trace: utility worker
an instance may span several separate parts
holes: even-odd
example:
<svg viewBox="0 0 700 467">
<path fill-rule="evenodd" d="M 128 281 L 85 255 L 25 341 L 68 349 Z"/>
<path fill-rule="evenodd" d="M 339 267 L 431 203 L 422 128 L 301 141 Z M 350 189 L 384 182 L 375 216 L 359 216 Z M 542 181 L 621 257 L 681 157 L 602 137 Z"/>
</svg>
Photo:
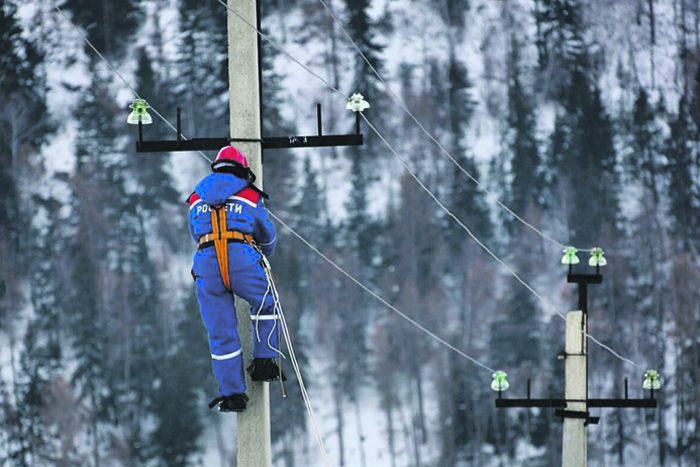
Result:
<svg viewBox="0 0 700 467">
<path fill-rule="evenodd" d="M 246 409 L 245 383 L 242 350 L 237 328 L 234 294 L 244 298 L 251 306 L 251 318 L 254 324 L 253 363 L 248 369 L 254 381 L 272 381 L 280 377 L 286 379 L 273 359 L 279 356 L 279 315 L 275 313 L 275 305 L 270 283 L 262 266 L 263 256 L 272 255 L 276 241 L 274 224 L 269 220 L 262 198 L 269 199 L 268 195 L 254 185 L 255 176 L 249 167 L 246 157 L 234 147 L 228 146 L 221 149 L 211 166 L 213 173 L 202 179 L 189 198 L 189 230 L 198 246 L 192 270 L 203 320 L 208 332 L 214 373 L 219 383 L 219 396 L 209 404 L 210 409 L 218 404 L 221 411 L 241 412 Z"/>
</svg>

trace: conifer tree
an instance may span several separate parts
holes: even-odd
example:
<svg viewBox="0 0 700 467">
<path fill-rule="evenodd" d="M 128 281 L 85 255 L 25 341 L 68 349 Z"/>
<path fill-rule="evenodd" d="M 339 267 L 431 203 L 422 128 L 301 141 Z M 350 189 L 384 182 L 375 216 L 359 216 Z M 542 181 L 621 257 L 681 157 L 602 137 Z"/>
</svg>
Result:
<svg viewBox="0 0 700 467">
<path fill-rule="evenodd" d="M 14 453 L 28 465 L 42 465 L 43 459 L 54 457 L 52 442 L 52 435 L 45 421 L 44 412 L 48 404 L 45 398 L 49 386 L 59 370 L 58 357 L 54 347 L 42 343 L 42 327 L 39 321 L 35 320 L 28 326 L 24 341 L 24 349 L 21 355 L 18 376 L 16 383 L 15 396 L 19 398 L 16 402 L 18 410 L 16 416 L 22 420 L 16 425 L 22 429 L 17 432 L 20 452 Z"/>
<path fill-rule="evenodd" d="M 542 162 L 536 137 L 536 118 L 534 100 L 523 82 L 523 64 L 520 56 L 521 46 L 517 38 L 512 35 L 511 40 L 510 69 L 508 87 L 508 111 L 507 118 L 508 128 L 506 137 L 510 154 L 511 177 L 512 181 L 507 194 L 507 205 L 515 212 L 523 215 L 530 205 L 541 207 L 544 203 L 543 197 L 544 181 L 541 166 Z M 513 217 L 507 217 L 507 224 L 512 236 L 514 223 Z"/>
<path fill-rule="evenodd" d="M 670 205 L 670 211 L 673 221 L 673 230 L 677 237 L 678 248 L 685 250 L 692 244 L 696 244 L 700 212 L 698 206 L 698 192 L 693 171 L 694 160 L 697 156 L 693 139 L 695 129 L 690 114 L 688 96 L 682 96 L 678 108 L 678 114 L 670 125 L 670 134 L 667 140 L 665 152 L 668 162 L 666 169 L 669 177 L 669 189 L 668 194 Z"/>
<path fill-rule="evenodd" d="M 580 0 L 536 0 L 536 7 L 533 11 L 537 25 L 537 42 L 540 71 L 544 79 L 540 81 L 547 87 L 541 89 L 551 96 L 557 96 L 564 89 L 571 78 L 571 73 L 576 69 L 587 68 L 588 53 L 584 40 L 584 19 L 582 15 L 582 8 Z"/>
<path fill-rule="evenodd" d="M 379 56 L 384 48 L 376 42 L 375 33 L 373 29 L 375 25 L 369 14 L 370 0 L 346 0 L 346 4 L 348 20 L 348 32 L 360 50 L 379 73 L 383 73 L 383 64 Z M 377 85 L 378 80 L 368 64 L 357 54 L 353 84 L 353 88 L 362 94 L 370 103 L 376 102 L 379 97 Z"/>
<path fill-rule="evenodd" d="M 440 12 L 443 20 L 450 28 L 455 28 L 460 34 L 465 25 L 465 14 L 470 10 L 470 0 L 433 0 L 434 7 Z"/>
<path fill-rule="evenodd" d="M 556 173 L 556 181 L 572 195 L 568 203 L 568 227 L 573 244 L 579 245 L 588 244 L 597 240 L 603 226 L 608 225 L 614 230 L 618 228 L 617 223 L 619 208 L 615 187 L 618 182 L 616 168 L 617 162 L 610 119 L 602 104 L 600 92 L 597 86 L 591 84 L 582 71 L 576 69 L 572 74 L 571 83 L 567 86 L 563 105 L 565 113 L 558 117 L 549 152 L 554 158 L 552 165 Z"/>
<path fill-rule="evenodd" d="M 150 404 L 151 410 L 156 417 L 157 425 L 150 436 L 149 456 L 156 460 L 156 465 L 164 467 L 183 467 L 194 465 L 197 455 L 203 451 L 199 439 L 204 430 L 202 412 L 205 407 L 198 387 L 201 383 L 199 377 L 203 363 L 201 358 L 192 358 L 193 350 L 182 345 L 178 345 L 171 354 L 162 356 L 155 372 L 159 387 Z"/>
<path fill-rule="evenodd" d="M 274 67 L 274 63 L 280 52 L 264 40 L 262 46 L 262 119 L 263 135 L 278 136 L 295 134 L 295 125 L 283 117 L 282 109 L 289 96 L 285 92 L 285 76 L 280 74 Z M 264 164 L 264 185 L 272 197 L 266 204 L 276 212 L 285 213 L 291 206 L 297 186 L 294 175 L 294 152 L 287 149 L 276 149 L 270 153 L 270 157 L 265 157 Z M 263 32 L 267 34 L 269 32 L 263 27 Z"/>
<path fill-rule="evenodd" d="M 72 12 L 72 21 L 79 26 L 83 27 L 88 38 L 97 49 L 101 51 L 107 56 L 122 56 L 133 35 L 139 27 L 144 16 L 143 5 L 143 0 L 106 0 L 98 2 L 87 0 L 66 0 L 63 8 Z"/>
<path fill-rule="evenodd" d="M 650 191 L 655 204 L 659 204 L 662 179 L 661 171 L 662 167 L 660 159 L 663 148 L 661 138 L 661 130 L 656 117 L 656 109 L 652 105 L 645 89 L 640 88 L 634 104 L 632 119 L 632 150 L 625 159 L 626 165 L 634 177 L 641 180 L 645 188 Z"/>
<path fill-rule="evenodd" d="M 150 232 L 155 231 L 169 249 L 180 252 L 188 242 L 188 236 L 185 229 L 174 229 L 173 225 L 180 225 L 184 222 L 185 206 L 182 198 L 175 188 L 172 175 L 169 169 L 171 158 L 171 154 L 136 154 L 131 143 L 128 147 L 128 155 L 125 159 L 126 178 L 136 181 L 136 195 L 130 202 L 138 206 L 137 216 L 146 215 L 145 228 Z M 162 75 L 154 70 L 153 63 L 145 49 L 140 49 L 137 57 L 136 84 L 139 94 L 148 100 L 150 104 L 164 114 L 171 107 L 172 97 L 166 93 L 167 86 Z M 154 122 L 146 131 L 149 139 L 174 139 L 176 134 L 153 114 Z M 123 127 L 125 131 L 134 129 Z M 129 132 L 136 138 L 135 132 Z M 158 64 L 161 69 L 165 64 Z"/>
<path fill-rule="evenodd" d="M 178 78 L 175 83 L 174 90 L 183 112 L 183 129 L 189 137 L 221 136 L 229 134 L 229 118 L 227 53 L 226 12 L 218 2 L 212 1 L 204 5 L 198 0 L 184 0 L 179 3 L 179 28 L 180 34 L 179 47 Z"/>
<path fill-rule="evenodd" d="M 78 364 L 73 378 L 83 396 L 90 398 L 96 409 L 101 394 L 99 385 L 104 383 L 107 377 L 106 361 L 99 356 L 107 353 L 107 330 L 101 323 L 105 313 L 99 298 L 101 289 L 98 279 L 101 278 L 99 260 L 102 256 L 91 246 L 98 242 L 102 245 L 108 236 L 109 225 L 106 221 L 108 215 L 115 211 L 106 201 L 106 195 L 101 186 L 102 182 L 110 176 L 109 161 L 115 150 L 114 145 L 115 133 L 113 129 L 111 113 L 102 104 L 110 102 L 105 82 L 100 78 L 92 61 L 91 76 L 91 92 L 87 92 L 81 97 L 80 130 L 77 140 L 76 159 L 76 169 L 71 181 L 73 192 L 73 221 L 76 234 L 68 247 L 74 260 L 71 272 L 70 314 L 69 321 L 73 346 Z"/>
<path fill-rule="evenodd" d="M 8 253 L 8 259 L 12 261 L 15 275 L 21 273 L 25 265 L 25 255 L 14 255 L 19 249 L 27 246 L 27 237 L 20 235 L 21 226 L 28 224 L 29 220 L 24 207 L 26 200 L 20 198 L 16 173 L 23 162 L 21 147 L 25 145 L 27 149 L 41 144 L 47 131 L 45 109 L 44 82 L 39 70 L 44 58 L 35 43 L 25 37 L 17 17 L 17 4 L 9 0 L 0 3 L 0 95 L 0 248 Z M 9 290 L 10 284 L 5 284 L 0 278 L 0 290 Z"/>
<path fill-rule="evenodd" d="M 452 149 L 451 153 L 459 165 L 476 179 L 480 180 L 480 174 L 472 156 L 467 151 L 465 138 L 476 104 L 471 95 L 472 84 L 468 76 L 468 70 L 452 53 L 449 63 L 447 77 L 449 84 L 447 94 L 449 106 L 448 112 L 450 133 L 449 138 Z M 488 210 L 482 190 L 455 164 L 448 165 L 450 208 L 453 213 L 468 226 L 479 239 L 489 239 L 492 233 L 492 227 L 488 214 Z M 467 236 L 466 232 L 451 219 L 447 218 L 444 220 L 448 238 L 453 249 L 460 252 Z"/>
</svg>

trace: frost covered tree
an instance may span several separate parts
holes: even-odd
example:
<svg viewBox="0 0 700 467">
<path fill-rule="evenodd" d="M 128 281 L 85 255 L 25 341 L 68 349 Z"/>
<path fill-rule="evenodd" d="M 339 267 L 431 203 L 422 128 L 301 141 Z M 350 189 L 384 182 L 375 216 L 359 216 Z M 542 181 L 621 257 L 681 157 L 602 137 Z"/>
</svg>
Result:
<svg viewBox="0 0 700 467">
<path fill-rule="evenodd" d="M 120 57 L 124 54 L 132 36 L 138 29 L 144 16 L 144 0 L 107 0 L 96 2 L 85 0 L 67 0 L 62 7 L 72 13 L 72 21 L 85 29 L 86 34 L 95 47 L 107 56 Z"/>
<path fill-rule="evenodd" d="M 680 243 L 679 248 L 684 249 L 688 248 L 698 229 L 697 185 L 694 183 L 693 162 L 695 155 L 693 140 L 693 124 L 689 114 L 689 104 L 687 98 L 683 97 L 679 102 L 678 113 L 670 126 L 670 134 L 667 141 L 665 153 L 668 160 L 667 172 L 669 176 L 669 186 L 670 212 L 674 222 L 674 231 Z"/>
<path fill-rule="evenodd" d="M 227 58 L 226 11 L 217 1 L 203 3 L 199 0 L 184 0 L 178 3 L 179 21 L 179 30 L 177 75 L 174 79 L 175 96 L 183 112 L 183 128 L 187 134 L 199 137 L 227 135 L 229 131 L 228 79 Z"/>
<path fill-rule="evenodd" d="M 361 51 L 374 69 L 381 73 L 383 72 L 383 63 L 380 57 L 383 48 L 376 39 L 375 24 L 369 14 L 371 0 L 345 0 L 348 20 L 348 32 Z M 353 81 L 353 89 L 362 94 L 371 103 L 379 98 L 377 86 L 378 80 L 371 68 L 359 54 L 355 54 L 355 69 Z"/>
<path fill-rule="evenodd" d="M 582 3 L 580 0 L 535 0 L 534 14 L 537 28 L 536 44 L 538 51 L 538 58 L 540 73 L 543 78 L 540 82 L 544 86 L 540 90 L 551 96 L 556 96 L 570 79 L 571 72 L 580 67 L 588 59 L 588 51 L 584 41 L 585 32 Z"/>
<path fill-rule="evenodd" d="M 530 206 L 542 207 L 544 203 L 543 194 L 545 183 L 542 170 L 542 161 L 536 134 L 537 116 L 535 112 L 535 103 L 532 95 L 524 81 L 523 64 L 521 56 L 521 46 L 517 37 L 511 36 L 511 50 L 509 59 L 508 104 L 507 123 L 508 127 L 506 135 L 511 171 L 511 180 L 506 199 L 508 206 L 515 212 L 523 215 Z M 514 234 L 515 220 L 509 216 L 504 220 L 511 234 Z"/>
</svg>

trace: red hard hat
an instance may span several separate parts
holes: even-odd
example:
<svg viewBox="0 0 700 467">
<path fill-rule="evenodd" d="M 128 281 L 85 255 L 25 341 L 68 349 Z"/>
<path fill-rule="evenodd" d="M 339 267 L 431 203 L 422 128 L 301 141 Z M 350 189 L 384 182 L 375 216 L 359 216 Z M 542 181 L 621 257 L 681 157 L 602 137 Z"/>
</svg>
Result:
<svg viewBox="0 0 700 467">
<path fill-rule="evenodd" d="M 246 168 L 249 168 L 248 162 L 245 156 L 237 149 L 231 146 L 226 146 L 220 150 L 213 164 L 212 163 L 212 168 L 221 167 L 227 165 L 232 165 L 231 162 L 235 164 L 239 164 Z"/>
</svg>

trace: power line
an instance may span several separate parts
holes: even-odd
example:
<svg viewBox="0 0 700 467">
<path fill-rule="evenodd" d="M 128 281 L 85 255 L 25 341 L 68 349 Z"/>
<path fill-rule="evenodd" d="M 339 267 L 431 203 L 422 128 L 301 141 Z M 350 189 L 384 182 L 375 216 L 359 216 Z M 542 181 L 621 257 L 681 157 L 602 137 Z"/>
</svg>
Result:
<svg viewBox="0 0 700 467">
<path fill-rule="evenodd" d="M 548 308 L 553 311 L 566 322 L 567 320 L 566 316 L 558 310 L 556 306 L 543 297 L 528 284 L 511 268 L 504 262 L 473 234 L 470 229 L 445 206 L 425 185 L 415 174 L 406 162 L 399 155 L 383 136 L 366 117 L 365 115 L 361 113 L 362 117 L 394 155 L 399 160 L 406 170 L 423 189 L 438 205 L 447 215 L 454 219 L 457 224 L 465 230 L 469 236 L 504 268 L 509 273 Z M 643 371 L 646 371 L 631 360 L 623 357 L 608 346 L 602 343 L 586 332 L 585 335 L 598 345 L 607 350 L 622 361 L 630 364 Z"/>
<path fill-rule="evenodd" d="M 553 305 L 545 299 L 523 280 L 487 247 L 448 209 L 438 199 L 420 180 L 405 162 L 365 115 L 361 114 L 362 118 L 380 138 L 411 175 L 419 184 L 449 216 L 453 218 L 476 242 L 536 297 L 555 312 L 559 316 L 566 321 L 566 317 Z M 323 257 L 327 261 L 363 288 L 417 327 L 449 348 L 476 364 L 490 371 L 495 370 L 482 364 L 429 331 L 391 305 L 358 281 L 329 259 L 323 255 L 306 240 L 301 240 L 308 246 Z M 218 1 L 262 37 L 313 76 L 320 80 L 335 92 L 347 99 L 345 95 L 290 54 L 280 45 L 249 22 L 231 7 L 222 1 Z M 124 78 L 120 75 L 58 6 L 52 3 L 53 5 L 63 16 L 79 33 L 88 44 L 133 93 L 136 97 L 140 97 Z M 610 352 L 616 357 L 642 370 L 643 369 L 632 361 L 621 356 L 607 345 L 603 344 L 592 336 L 586 333 L 587 337 L 600 346 Z M 169 126 L 176 131 L 178 130 L 153 107 L 154 112 Z M 300 239 L 303 238 L 272 213 L 275 218 Z M 210 162 L 208 157 L 199 151 L 200 155 Z"/>
<path fill-rule="evenodd" d="M 481 367 L 491 372 L 496 371 L 476 360 L 425 328 L 417 322 L 403 313 L 356 279 L 319 251 L 289 226 L 270 211 L 267 212 L 298 238 L 318 254 L 361 287 L 409 322 L 440 343 Z M 276 306 L 279 306 L 283 329 L 292 361 L 301 389 L 304 402 L 312 422 L 320 449 L 326 465 L 330 466 L 330 462 L 322 439 L 309 397 L 304 384 L 294 353 L 286 323 L 279 304 L 279 297 L 273 284 L 273 292 L 275 296 Z M 137 92 L 109 62 L 55 3 L 54 6 L 75 29 L 92 49 L 132 92 L 137 98 L 141 98 Z M 176 128 L 153 107 L 150 107 L 162 120 L 177 132 Z M 199 151 L 200 155 L 210 162 L 208 157 Z M 303 64 L 287 54 L 291 58 L 303 67 Z M 304 68 L 318 78 L 322 79 L 305 67 Z M 339 91 L 328 84 L 332 88 L 342 95 Z M 182 134 L 183 138 L 188 139 Z"/>
<path fill-rule="evenodd" d="M 272 217 L 288 230 L 298 239 L 323 259 L 340 272 L 376 299 L 407 321 L 444 346 L 452 350 L 473 363 L 482 368 L 491 372 L 495 372 L 495 370 L 473 358 L 438 336 L 411 318 L 384 299 L 345 270 L 336 263 L 321 252 L 307 240 L 294 230 L 271 211 L 268 211 Z"/>
<path fill-rule="evenodd" d="M 483 184 L 466 170 L 422 124 L 383 78 L 359 47 L 327 5 L 324 0 L 319 0 L 334 21 L 355 49 L 384 86 L 403 109 L 429 138 L 433 141 L 448 158 L 454 164 L 485 193 L 493 198 L 497 204 L 521 223 L 535 232 L 545 239 L 564 249 L 567 245 L 559 242 L 519 216 L 507 206 Z M 579 251 L 588 252 L 592 251 L 592 248 L 584 249 L 578 248 Z"/>
<path fill-rule="evenodd" d="M 110 63 L 99 51 L 82 32 L 70 19 L 63 11 L 62 9 L 52 2 L 53 7 L 65 18 L 78 33 L 92 50 L 96 53 L 113 73 L 115 73 L 124 84 L 133 94 L 137 98 L 141 99 L 139 94 Z M 179 131 L 172 124 L 159 113 L 157 109 L 149 104 L 149 108 L 164 122 L 173 130 L 177 133 Z M 201 156 L 211 163 L 212 161 L 203 152 L 198 151 Z M 184 134 L 180 133 L 183 139 L 188 140 L 188 139 Z"/>
<path fill-rule="evenodd" d="M 286 228 L 295 236 L 333 266 L 365 290 L 402 317 L 442 344 L 481 367 L 492 372 L 496 370 L 481 363 L 455 347 L 425 328 L 417 322 L 403 313 L 359 281 L 323 254 L 309 242 L 273 213 L 268 211 L 274 219 L 275 219 Z M 83 38 L 107 65 L 138 98 L 141 98 L 129 84 L 110 64 L 78 29 L 66 15 L 54 4 L 54 5 L 80 34 Z M 319 79 L 324 80 L 311 71 L 300 62 L 290 55 L 286 54 L 289 57 Z M 158 114 L 163 121 L 173 128 L 168 120 Z M 236 13 L 244 22 L 255 29 L 252 25 Z M 200 152 L 200 154 L 210 162 L 211 160 L 207 156 Z M 335 91 L 342 95 L 340 91 L 327 83 Z M 266 40 L 273 41 L 266 36 L 265 36 Z M 156 112 L 155 108 L 149 107 Z M 228 5 L 221 3 L 225 5 L 228 9 Z"/>
<path fill-rule="evenodd" d="M 508 266 L 473 234 L 469 228 L 447 208 L 438 199 L 422 182 L 364 114 L 361 114 L 362 118 L 385 144 L 406 169 L 410 174 L 448 216 L 452 217 L 468 234 L 472 238 L 519 282 L 524 286 L 548 308 L 554 311 L 558 316 L 566 321 L 565 315 L 558 310 L 555 306 L 545 299 L 523 280 Z M 221 0 L 217 0 L 224 6 L 257 32 L 263 38 L 285 55 L 291 59 L 312 75 L 321 81 L 334 91 L 347 99 L 348 97 L 344 94 L 287 52 L 284 48 L 249 22 L 231 7 Z M 608 346 L 602 343 L 586 332 L 587 337 L 600 346 L 610 352 L 616 357 L 644 371 L 641 367 L 632 361 L 623 357 Z M 554 241 L 558 245 L 564 247 L 564 245 Z M 581 249 L 580 251 L 590 251 Z"/>
</svg>

